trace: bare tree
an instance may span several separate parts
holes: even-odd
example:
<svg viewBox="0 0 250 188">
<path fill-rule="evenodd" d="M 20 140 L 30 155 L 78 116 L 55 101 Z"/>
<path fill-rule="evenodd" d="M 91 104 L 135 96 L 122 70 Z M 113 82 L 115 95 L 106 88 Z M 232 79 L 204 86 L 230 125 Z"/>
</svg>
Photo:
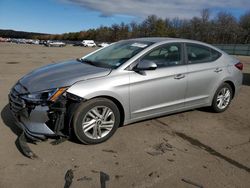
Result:
<svg viewBox="0 0 250 188">
<path fill-rule="evenodd" d="M 246 13 L 240 17 L 240 21 L 239 23 L 242 29 L 243 39 L 244 43 L 250 43 L 250 11 Z"/>
<path fill-rule="evenodd" d="M 35 36 L 43 39 L 55 39 L 72 40 L 93 39 L 99 41 L 104 41 L 111 42 L 123 39 L 141 37 L 163 36 L 170 37 L 175 37 L 199 40 L 202 41 L 215 44 L 222 43 L 226 44 L 233 43 L 250 43 L 250 11 L 241 16 L 239 22 L 231 13 L 225 12 L 220 12 L 212 19 L 210 19 L 210 9 L 202 9 L 200 17 L 194 17 L 188 20 L 186 19 L 179 19 L 178 17 L 173 19 L 163 19 L 158 17 L 154 15 L 148 16 L 145 20 L 140 23 L 134 22 L 134 21 L 128 24 L 125 23 L 115 24 L 109 27 L 105 26 L 101 26 L 95 29 L 90 29 L 86 31 L 82 31 L 73 33 L 67 33 L 60 35 L 51 35 Z"/>
</svg>

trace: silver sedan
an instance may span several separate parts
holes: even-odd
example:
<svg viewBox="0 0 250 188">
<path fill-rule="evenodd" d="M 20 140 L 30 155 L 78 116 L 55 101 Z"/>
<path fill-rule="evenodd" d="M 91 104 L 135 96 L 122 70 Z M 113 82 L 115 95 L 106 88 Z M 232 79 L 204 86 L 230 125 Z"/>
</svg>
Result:
<svg viewBox="0 0 250 188">
<path fill-rule="evenodd" d="M 18 123 L 28 137 L 35 140 L 53 136 L 70 136 L 74 134 L 82 143 L 93 144 L 103 142 L 112 136 L 119 126 L 172 113 L 180 112 L 185 110 L 209 106 L 216 112 L 223 112 L 228 108 L 232 99 L 236 96 L 242 83 L 242 74 L 243 64 L 233 57 L 218 49 L 208 44 L 190 40 L 167 38 L 140 38 L 120 41 L 98 50 L 79 59 L 49 65 L 35 70 L 21 78 L 12 89 L 9 95 L 10 107 Z"/>
</svg>

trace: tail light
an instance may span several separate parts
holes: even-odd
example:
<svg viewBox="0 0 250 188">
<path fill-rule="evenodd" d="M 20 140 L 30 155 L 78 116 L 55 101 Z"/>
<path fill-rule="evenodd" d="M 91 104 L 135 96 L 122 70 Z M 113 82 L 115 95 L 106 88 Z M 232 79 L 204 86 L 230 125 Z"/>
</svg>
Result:
<svg viewBox="0 0 250 188">
<path fill-rule="evenodd" d="M 243 64 L 239 62 L 240 63 L 235 64 L 235 67 L 242 71 L 243 69 Z"/>
</svg>

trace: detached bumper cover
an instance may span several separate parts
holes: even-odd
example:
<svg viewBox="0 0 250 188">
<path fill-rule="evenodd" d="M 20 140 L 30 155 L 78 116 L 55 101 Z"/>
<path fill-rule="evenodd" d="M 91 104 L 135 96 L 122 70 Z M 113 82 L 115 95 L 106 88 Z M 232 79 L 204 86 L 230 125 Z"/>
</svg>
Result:
<svg viewBox="0 0 250 188">
<path fill-rule="evenodd" d="M 61 104 L 61 102 L 56 103 L 52 104 L 45 104 L 33 103 L 30 101 L 26 101 L 20 97 L 20 94 L 23 94 L 23 88 L 20 84 L 16 84 L 12 89 L 9 95 L 9 102 L 10 108 L 17 122 L 18 126 L 22 128 L 27 136 L 34 140 L 35 138 L 44 139 L 48 136 L 54 136 L 58 135 L 59 131 L 64 127 L 64 123 L 65 107 L 66 102 Z"/>
</svg>

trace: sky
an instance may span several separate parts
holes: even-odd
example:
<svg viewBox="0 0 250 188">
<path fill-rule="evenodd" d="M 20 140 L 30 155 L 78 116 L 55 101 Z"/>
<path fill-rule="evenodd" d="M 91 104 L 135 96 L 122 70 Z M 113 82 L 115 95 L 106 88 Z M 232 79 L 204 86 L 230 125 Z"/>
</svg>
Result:
<svg viewBox="0 0 250 188">
<path fill-rule="evenodd" d="M 120 22 L 128 23 L 132 21 L 140 22 L 148 16 L 153 14 L 165 19 L 166 17 L 171 18 L 177 17 L 182 18 L 189 19 L 195 16 L 199 16 L 202 9 L 209 8 L 211 12 L 212 16 L 221 11 L 231 12 L 237 19 L 246 12 L 250 10 L 249 0 L 0 0 L 0 29 L 11 29 L 20 31 L 39 32 L 44 33 L 59 34 L 67 32 L 75 32 L 99 27 L 100 26 L 110 26 L 115 23 L 119 24 Z"/>
</svg>

